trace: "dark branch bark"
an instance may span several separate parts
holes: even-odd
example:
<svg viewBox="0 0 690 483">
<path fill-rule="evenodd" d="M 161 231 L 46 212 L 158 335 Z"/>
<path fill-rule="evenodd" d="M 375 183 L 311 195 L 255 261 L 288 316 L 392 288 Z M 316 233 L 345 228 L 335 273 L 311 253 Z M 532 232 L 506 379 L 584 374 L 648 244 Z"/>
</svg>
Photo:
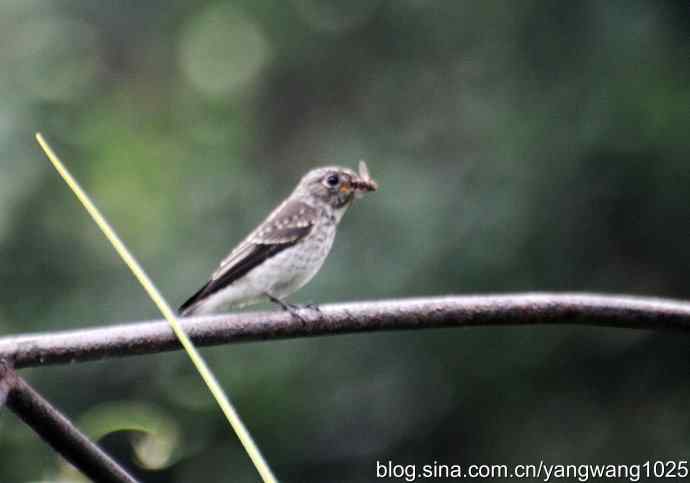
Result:
<svg viewBox="0 0 690 483">
<path fill-rule="evenodd" d="M 0 361 L 0 387 L 5 387 L 6 405 L 10 409 L 55 450 L 84 474 L 94 481 L 113 483 L 136 483 L 137 481 L 97 446 L 84 435 L 65 417 L 18 375 L 13 370 L 8 364 Z"/>
<path fill-rule="evenodd" d="M 202 346 L 274 339 L 373 331 L 476 326 L 542 324 L 571 324 L 618 327 L 640 329 L 690 331 L 690 303 L 638 297 L 573 294 L 521 294 L 489 296 L 455 296 L 354 303 L 322 306 L 319 312 L 308 309 L 299 312 L 306 324 L 285 312 L 247 312 L 185 319 L 183 325 L 196 344 Z M 17 368 L 31 366 L 65 363 L 174 350 L 181 348 L 166 321 L 151 321 L 98 328 L 0 338 L 0 358 L 12 361 Z"/>
</svg>

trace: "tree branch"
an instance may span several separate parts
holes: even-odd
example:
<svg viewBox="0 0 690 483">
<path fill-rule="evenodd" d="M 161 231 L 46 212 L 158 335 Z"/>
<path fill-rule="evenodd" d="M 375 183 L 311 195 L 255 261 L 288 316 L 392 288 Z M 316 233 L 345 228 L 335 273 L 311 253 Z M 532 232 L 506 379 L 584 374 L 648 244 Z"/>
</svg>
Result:
<svg viewBox="0 0 690 483">
<path fill-rule="evenodd" d="M 136 483 L 137 481 L 80 431 L 65 417 L 18 375 L 13 370 L 7 363 L 0 361 L 0 391 L 5 390 L 6 405 L 56 451 L 83 473 L 94 481 L 113 483 Z"/>
<path fill-rule="evenodd" d="M 671 330 L 690 331 L 690 303 L 643 297 L 545 293 L 483 296 L 452 296 L 341 304 L 322 306 L 319 311 L 304 309 L 300 313 L 306 324 L 285 312 L 242 312 L 217 316 L 183 319 L 183 326 L 194 342 L 202 346 L 253 341 L 374 331 L 475 326 L 542 324 L 570 324 L 656 330 Z M 18 368 L 30 366 L 76 362 L 173 350 L 181 348 L 166 321 L 151 321 L 44 334 L 24 335 L 0 338 L 0 359 L 10 360 Z"/>
<path fill-rule="evenodd" d="M 9 366 L 5 361 L 0 360 L 0 409 L 5 405 L 8 396 L 12 388 L 12 383 L 14 378 L 14 374 Z"/>
</svg>

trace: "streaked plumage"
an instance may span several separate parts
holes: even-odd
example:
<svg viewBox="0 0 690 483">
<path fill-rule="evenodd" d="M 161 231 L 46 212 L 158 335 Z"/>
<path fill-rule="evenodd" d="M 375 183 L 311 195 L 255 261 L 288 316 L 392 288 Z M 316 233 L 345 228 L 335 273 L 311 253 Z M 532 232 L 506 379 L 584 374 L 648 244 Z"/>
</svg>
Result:
<svg viewBox="0 0 690 483">
<path fill-rule="evenodd" d="M 377 189 L 376 183 L 370 179 L 365 164 L 360 161 L 360 175 L 347 168 L 333 167 L 317 168 L 306 174 L 289 197 L 282 203 L 223 260 L 208 282 L 180 307 L 181 315 L 210 313 L 225 308 L 245 306 L 269 297 L 281 300 L 305 285 L 318 272 L 330 250 L 335 236 L 337 225 L 355 198 L 365 192 Z"/>
</svg>

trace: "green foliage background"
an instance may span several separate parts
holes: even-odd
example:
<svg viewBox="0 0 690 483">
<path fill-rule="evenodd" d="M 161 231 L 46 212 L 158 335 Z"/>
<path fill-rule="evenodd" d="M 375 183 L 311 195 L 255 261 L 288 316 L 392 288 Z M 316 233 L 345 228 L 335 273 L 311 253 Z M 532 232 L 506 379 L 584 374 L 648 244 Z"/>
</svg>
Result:
<svg viewBox="0 0 690 483">
<path fill-rule="evenodd" d="M 155 309 L 35 146 L 33 132 L 43 130 L 170 300 L 177 304 L 204 282 L 222 256 L 280 200 L 307 169 L 327 162 L 353 166 L 366 158 L 382 190 L 357 204 L 344 221 L 333 252 L 320 275 L 294 301 L 340 301 L 442 294 L 551 290 L 596 291 L 689 298 L 690 236 L 690 12 L 687 1 L 455 1 L 166 1 L 1 0 L 0 13 L 0 332 L 7 334 L 75 328 L 157 317 Z M 690 451 L 690 349 L 685 336 L 650 332 L 561 326 L 452 330 L 361 335 L 233 346 L 203 350 L 280 478 L 287 482 L 373 482 L 376 460 L 400 463 L 641 463 L 648 459 L 686 459 Z M 184 354 L 178 353 L 24 371 L 38 389 L 148 481 L 258 481 L 255 472 Z M 7 411 L 0 412 L 0 482 L 54 480 L 69 475 L 56 456 Z"/>
</svg>

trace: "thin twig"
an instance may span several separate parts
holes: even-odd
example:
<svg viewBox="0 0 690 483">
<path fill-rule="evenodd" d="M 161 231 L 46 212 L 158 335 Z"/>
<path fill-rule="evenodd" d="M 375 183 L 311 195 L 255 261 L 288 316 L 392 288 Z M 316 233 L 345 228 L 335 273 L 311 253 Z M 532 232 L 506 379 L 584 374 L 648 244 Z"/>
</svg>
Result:
<svg viewBox="0 0 690 483">
<path fill-rule="evenodd" d="M 476 326 L 541 324 L 570 324 L 656 330 L 690 331 L 690 303 L 677 301 L 641 297 L 546 293 L 484 296 L 454 296 L 353 303 L 321 306 L 319 311 L 304 309 L 300 313 L 306 324 L 285 312 L 247 312 L 183 319 L 184 329 L 196 344 L 204 346 L 232 343 L 359 332 Z M 31 366 L 66 363 L 175 350 L 181 347 L 166 322 L 152 321 L 97 328 L 0 338 L 0 357 L 12 361 L 17 368 Z"/>
<path fill-rule="evenodd" d="M 0 361 L 0 382 L 8 389 L 6 393 L 6 405 L 10 409 L 29 426 L 56 451 L 85 475 L 94 481 L 120 483 L 137 483 L 136 479 L 130 475 L 95 444 L 82 433 L 63 415 L 29 385 L 5 362 Z"/>
</svg>

